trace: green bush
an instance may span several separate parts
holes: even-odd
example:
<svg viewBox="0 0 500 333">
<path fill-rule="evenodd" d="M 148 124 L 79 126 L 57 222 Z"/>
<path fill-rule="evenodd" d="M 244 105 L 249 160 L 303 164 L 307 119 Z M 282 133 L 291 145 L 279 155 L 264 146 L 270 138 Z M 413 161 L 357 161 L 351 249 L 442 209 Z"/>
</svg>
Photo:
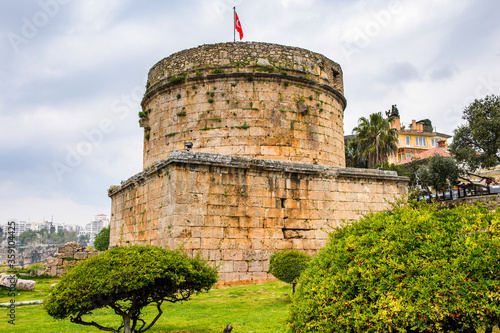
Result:
<svg viewBox="0 0 500 333">
<path fill-rule="evenodd" d="M 122 328 L 127 332 L 143 332 L 150 328 L 162 314 L 161 306 L 164 301 L 175 302 L 188 300 L 192 294 L 208 290 L 216 283 L 218 275 L 216 270 L 209 266 L 207 262 L 197 258 L 189 258 L 179 251 L 172 251 L 152 246 L 131 246 L 129 247 L 116 247 L 79 263 L 65 274 L 59 284 L 55 286 L 44 305 L 49 315 L 57 319 L 62 319 L 70 317 L 71 322 L 86 325 L 91 325 L 103 330 L 117 332 Z M 110 308 L 124 319 L 121 327 L 117 329 L 102 326 L 92 320 L 91 311 L 100 308 Z M 141 318 L 141 312 L 148 304 L 155 304 L 158 313 L 149 325 Z M 84 321 L 83 316 L 89 316 Z"/>
<path fill-rule="evenodd" d="M 283 250 L 285 251 L 275 252 L 270 258 L 269 273 L 271 274 L 280 280 L 287 283 L 292 284 L 293 293 L 295 293 L 295 287 L 299 277 L 303 271 L 306 269 L 311 258 L 310 256 L 297 250 Z"/>
<path fill-rule="evenodd" d="M 397 206 L 392 210 L 369 215 L 350 225 L 337 229 L 330 234 L 326 247 L 321 250 L 301 277 L 299 287 L 291 307 L 289 323 L 292 332 L 457 332 L 468 332 L 485 326 L 488 331 L 500 322 L 500 210 L 493 212 L 483 206 L 462 205 L 455 208 L 445 208 L 440 210 L 434 205 L 410 203 L 404 207 Z"/>
<path fill-rule="evenodd" d="M 96 236 L 95 240 L 94 241 L 94 245 L 95 249 L 99 251 L 103 251 L 107 250 L 109 246 L 110 236 L 110 227 L 106 227 L 101 230 Z"/>
</svg>

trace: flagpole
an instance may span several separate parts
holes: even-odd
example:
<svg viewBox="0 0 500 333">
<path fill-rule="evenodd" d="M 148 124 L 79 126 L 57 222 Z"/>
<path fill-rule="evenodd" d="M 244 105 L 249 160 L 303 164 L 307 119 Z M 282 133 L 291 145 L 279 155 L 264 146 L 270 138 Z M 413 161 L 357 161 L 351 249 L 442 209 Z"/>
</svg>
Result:
<svg viewBox="0 0 500 333">
<path fill-rule="evenodd" d="M 234 39 L 233 42 L 235 42 L 235 38 L 236 24 L 236 18 L 235 7 L 233 7 L 233 22 L 234 20 L 233 27 L 233 35 Z"/>
</svg>

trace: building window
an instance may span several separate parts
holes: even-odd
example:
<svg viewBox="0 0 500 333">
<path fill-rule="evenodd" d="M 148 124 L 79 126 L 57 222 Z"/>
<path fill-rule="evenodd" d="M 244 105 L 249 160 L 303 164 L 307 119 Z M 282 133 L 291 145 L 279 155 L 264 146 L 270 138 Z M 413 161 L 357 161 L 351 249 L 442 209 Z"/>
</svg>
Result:
<svg viewBox="0 0 500 333">
<path fill-rule="evenodd" d="M 421 137 L 417 136 L 416 138 L 415 136 L 416 146 L 419 146 L 426 147 L 427 145 L 426 141 L 426 137 Z"/>
<path fill-rule="evenodd" d="M 406 159 L 409 159 L 415 155 L 415 153 L 406 153 Z"/>
<path fill-rule="evenodd" d="M 438 140 L 439 142 L 440 138 L 433 138 L 432 137 L 431 142 L 432 147 L 438 147 Z"/>
<path fill-rule="evenodd" d="M 406 146 L 409 147 L 411 146 L 410 136 L 406 136 Z"/>
</svg>

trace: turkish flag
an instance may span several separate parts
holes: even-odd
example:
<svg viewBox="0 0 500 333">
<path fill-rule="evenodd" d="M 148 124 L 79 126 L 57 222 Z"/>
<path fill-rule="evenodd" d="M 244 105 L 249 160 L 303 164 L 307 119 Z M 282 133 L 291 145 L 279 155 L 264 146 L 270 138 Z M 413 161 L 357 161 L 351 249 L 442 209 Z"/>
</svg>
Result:
<svg viewBox="0 0 500 333">
<path fill-rule="evenodd" d="M 243 37 L 243 32 L 242 28 L 241 23 L 236 12 L 235 13 L 235 27 L 236 31 L 238 31 L 240 39 L 241 41 Z"/>
</svg>

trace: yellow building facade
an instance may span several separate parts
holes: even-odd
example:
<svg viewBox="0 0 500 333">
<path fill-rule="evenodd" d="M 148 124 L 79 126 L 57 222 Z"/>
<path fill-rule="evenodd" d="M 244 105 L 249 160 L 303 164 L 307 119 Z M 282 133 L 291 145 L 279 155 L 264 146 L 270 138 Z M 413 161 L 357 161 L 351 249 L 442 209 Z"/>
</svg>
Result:
<svg viewBox="0 0 500 333">
<path fill-rule="evenodd" d="M 424 126 L 425 122 L 421 121 L 412 120 L 412 123 L 407 128 L 401 125 L 400 120 L 398 116 L 393 116 L 392 118 L 391 127 L 398 130 L 398 150 L 397 154 L 391 155 L 387 162 L 396 164 L 407 159 L 409 159 L 416 155 L 436 147 L 447 149 L 447 139 L 452 136 L 446 134 L 435 132 Z"/>
</svg>

